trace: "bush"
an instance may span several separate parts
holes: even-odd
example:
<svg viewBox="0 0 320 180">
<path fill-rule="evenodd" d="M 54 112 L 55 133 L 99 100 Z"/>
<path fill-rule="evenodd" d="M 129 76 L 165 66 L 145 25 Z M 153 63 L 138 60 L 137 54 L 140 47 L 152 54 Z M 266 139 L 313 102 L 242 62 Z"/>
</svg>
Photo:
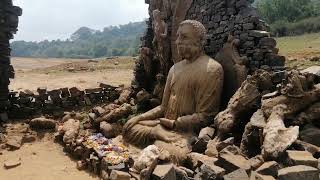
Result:
<svg viewBox="0 0 320 180">
<path fill-rule="evenodd" d="M 303 34 L 308 33 L 320 32 L 320 16 L 316 17 L 312 17 L 301 20 L 293 23 L 289 23 L 288 21 L 281 20 L 274 23 L 270 25 L 271 29 L 271 32 L 276 36 L 280 36 L 278 37 L 284 36 L 288 36 L 299 35 Z"/>
</svg>

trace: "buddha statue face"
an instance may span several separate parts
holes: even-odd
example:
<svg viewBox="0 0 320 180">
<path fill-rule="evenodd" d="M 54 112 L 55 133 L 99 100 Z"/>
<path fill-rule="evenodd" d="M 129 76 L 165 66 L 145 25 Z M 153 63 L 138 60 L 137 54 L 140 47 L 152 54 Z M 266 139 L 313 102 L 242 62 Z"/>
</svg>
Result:
<svg viewBox="0 0 320 180">
<path fill-rule="evenodd" d="M 204 52 L 203 49 L 203 41 L 205 34 L 205 29 L 203 25 L 199 22 L 191 20 L 188 20 L 181 23 L 177 33 L 177 38 L 176 43 L 178 50 L 178 52 L 182 59 L 188 60 L 191 61 L 197 58 Z"/>
</svg>

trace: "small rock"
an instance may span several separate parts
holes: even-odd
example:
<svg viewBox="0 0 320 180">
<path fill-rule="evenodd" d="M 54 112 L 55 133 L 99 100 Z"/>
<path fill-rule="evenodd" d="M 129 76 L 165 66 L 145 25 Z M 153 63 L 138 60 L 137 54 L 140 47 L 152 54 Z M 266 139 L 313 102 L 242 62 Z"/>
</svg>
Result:
<svg viewBox="0 0 320 180">
<path fill-rule="evenodd" d="M 152 176 L 154 179 L 165 180 L 174 180 L 176 179 L 176 175 L 174 165 L 172 164 L 167 164 L 165 165 L 157 165 L 153 172 Z"/>
<path fill-rule="evenodd" d="M 109 180 L 109 175 L 107 171 L 103 170 L 101 172 L 101 179 L 104 180 Z"/>
<path fill-rule="evenodd" d="M 258 173 L 255 174 L 255 179 L 253 180 L 277 180 L 272 176 L 266 175 L 262 175 Z"/>
<path fill-rule="evenodd" d="M 210 140 L 207 145 L 207 148 L 205 152 L 206 155 L 212 157 L 217 157 L 218 155 L 218 151 L 216 147 L 217 143 L 215 140 Z"/>
<path fill-rule="evenodd" d="M 36 134 L 27 134 L 23 136 L 22 143 L 31 143 L 35 141 L 36 141 L 37 137 Z"/>
<path fill-rule="evenodd" d="M 171 158 L 170 152 L 166 150 L 162 150 L 158 159 L 161 161 L 165 162 L 169 162 Z"/>
<path fill-rule="evenodd" d="M 19 149 L 20 149 L 20 148 L 22 145 L 22 136 L 16 135 L 11 135 L 7 137 L 7 140 L 6 145 L 10 147 L 10 148 L 14 150 Z"/>
<path fill-rule="evenodd" d="M 193 177 L 194 175 L 194 171 L 191 170 L 185 167 L 181 166 L 177 167 L 187 173 L 188 177 Z"/>
<path fill-rule="evenodd" d="M 257 172 L 258 173 L 264 175 L 269 175 L 275 177 L 277 176 L 277 173 L 280 168 L 277 162 L 273 161 L 268 161 L 270 162 L 266 162 L 256 170 Z"/>
<path fill-rule="evenodd" d="M 228 154 L 241 155 L 241 151 L 240 148 L 234 145 L 230 145 L 226 147 L 219 152 L 221 154 Z"/>
<path fill-rule="evenodd" d="M 56 126 L 56 121 L 52 120 L 53 119 L 41 118 L 34 118 L 36 119 L 32 119 L 29 124 L 30 124 L 31 127 L 37 129 L 54 129 Z"/>
<path fill-rule="evenodd" d="M 21 165 L 21 158 L 18 159 L 8 160 L 4 162 L 4 166 L 7 170 L 8 169 L 14 168 Z"/>
<path fill-rule="evenodd" d="M 219 153 L 222 149 L 226 148 L 226 147 L 234 144 L 234 138 L 232 137 L 230 138 L 229 138 L 223 141 L 218 143 L 216 146 L 216 147 Z"/>
<path fill-rule="evenodd" d="M 188 158 L 187 159 L 191 162 L 187 163 L 191 165 L 190 166 L 189 168 L 193 169 L 197 169 L 196 168 L 201 166 L 203 164 L 214 164 L 217 160 L 217 158 L 210 157 L 202 154 L 196 153 L 193 152 L 193 153 L 188 154 Z"/>
<path fill-rule="evenodd" d="M 99 106 L 96 107 L 91 110 L 98 116 L 102 116 L 106 111 L 105 109 Z"/>
<path fill-rule="evenodd" d="M 85 170 L 86 168 L 86 163 L 83 161 L 77 161 L 77 169 L 81 171 L 81 170 Z"/>
<path fill-rule="evenodd" d="M 264 159 L 263 159 L 262 155 L 258 155 L 250 159 L 249 160 L 251 166 L 254 170 L 258 168 L 264 163 Z"/>
<path fill-rule="evenodd" d="M 200 132 L 198 138 L 200 139 L 204 139 L 202 140 L 208 141 L 212 139 L 214 135 L 215 131 L 215 129 L 210 127 L 205 127 L 207 128 L 203 128 Z"/>
<path fill-rule="evenodd" d="M 110 180 L 130 180 L 131 176 L 129 173 L 121 171 L 113 170 L 112 169 L 110 176 Z"/>
<path fill-rule="evenodd" d="M 144 169 L 150 166 L 154 163 L 154 161 L 158 159 L 160 155 L 160 151 L 158 147 L 154 145 L 151 145 L 142 150 L 138 158 L 134 163 L 134 169 L 140 172 Z"/>
<path fill-rule="evenodd" d="M 249 171 L 251 168 L 249 161 L 247 159 L 240 155 L 235 155 L 231 154 L 227 153 L 229 154 L 221 154 L 218 159 L 218 160 L 215 164 L 218 166 L 222 167 L 229 173 L 239 169 L 243 169 L 247 171 Z"/>
<path fill-rule="evenodd" d="M 107 138 L 114 138 L 116 134 L 115 133 L 114 129 L 112 125 L 104 121 L 100 123 L 100 129 L 102 134 Z"/>
<path fill-rule="evenodd" d="M 223 177 L 224 180 L 249 180 L 249 177 L 245 170 L 241 169 L 239 169 L 235 171 L 228 174 L 224 176 Z"/>
<path fill-rule="evenodd" d="M 305 126 L 300 133 L 300 136 L 302 140 L 308 143 L 318 146 L 320 146 L 320 128 L 318 128 L 312 125 L 313 124 L 309 124 Z"/>
<path fill-rule="evenodd" d="M 281 180 L 319 180 L 319 170 L 313 167 L 301 165 L 296 166 L 280 169 L 278 172 L 278 179 Z"/>
<path fill-rule="evenodd" d="M 313 167 L 317 168 L 318 166 L 318 160 L 313 157 L 312 154 L 306 151 L 295 151 L 287 150 L 288 157 L 290 165 L 304 165 Z"/>
<path fill-rule="evenodd" d="M 207 147 L 208 141 L 207 141 L 203 138 L 199 139 L 192 145 L 192 152 L 203 153 L 206 151 Z"/>
<path fill-rule="evenodd" d="M 222 168 L 218 166 L 217 166 L 212 163 L 213 164 L 204 164 L 200 167 L 201 173 L 201 178 L 204 179 L 222 179 L 223 175 L 225 175 L 226 170 Z"/>
<path fill-rule="evenodd" d="M 314 74 L 318 76 L 320 76 L 320 66 L 312 66 L 306 69 L 301 71 L 303 73 L 309 73 Z"/>
</svg>

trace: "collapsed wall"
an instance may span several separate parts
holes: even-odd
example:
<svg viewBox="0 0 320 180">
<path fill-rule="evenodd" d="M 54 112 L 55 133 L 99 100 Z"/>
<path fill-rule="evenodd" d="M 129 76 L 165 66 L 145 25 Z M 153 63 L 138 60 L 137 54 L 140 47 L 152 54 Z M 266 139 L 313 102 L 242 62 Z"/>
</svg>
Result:
<svg viewBox="0 0 320 180">
<path fill-rule="evenodd" d="M 203 23 L 208 30 L 207 41 L 205 48 L 206 53 L 210 56 L 214 58 L 228 40 L 229 34 L 240 41 L 237 47 L 239 54 L 246 59 L 245 65 L 251 75 L 255 70 L 261 68 L 275 71 L 284 69 L 285 57 L 278 55 L 278 51 L 275 39 L 271 37 L 269 32 L 267 32 L 268 26 L 265 22 L 260 19 L 254 7 L 251 6 L 250 0 L 146 0 L 146 3 L 149 4 L 149 13 L 150 17 L 147 22 L 147 29 L 144 36 L 142 37 L 140 62 L 137 62 L 135 73 L 135 82 L 139 87 L 151 92 L 157 83 L 155 78 L 158 73 L 166 75 L 169 69 L 162 66 L 171 66 L 174 62 L 178 62 L 181 60 L 178 55 L 177 51 L 175 47 L 176 33 L 180 22 L 187 19 L 197 20 Z M 167 35 L 161 44 L 155 42 L 156 31 L 154 27 L 155 23 L 153 13 L 157 8 L 161 13 L 162 19 L 168 27 Z"/>
<path fill-rule="evenodd" d="M 10 82 L 9 78 L 14 78 L 14 70 L 11 64 L 10 59 L 10 52 L 11 52 L 9 40 L 13 38 L 13 34 L 17 32 L 18 22 L 18 16 L 22 16 L 22 9 L 12 4 L 12 0 L 1 0 L 0 3 L 0 114 L 7 109 L 8 105 L 9 105 L 8 101 L 8 97 L 9 91 L 8 86 Z"/>
</svg>

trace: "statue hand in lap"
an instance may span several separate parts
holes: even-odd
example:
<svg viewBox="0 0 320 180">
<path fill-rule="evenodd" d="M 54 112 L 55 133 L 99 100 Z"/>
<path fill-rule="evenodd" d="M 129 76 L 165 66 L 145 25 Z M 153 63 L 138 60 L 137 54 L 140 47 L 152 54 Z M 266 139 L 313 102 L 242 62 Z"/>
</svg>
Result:
<svg viewBox="0 0 320 180">
<path fill-rule="evenodd" d="M 203 127 L 208 126 L 208 120 L 212 118 L 218 113 L 220 106 L 220 99 L 223 83 L 223 70 L 221 65 L 204 53 L 204 47 L 206 40 L 206 29 L 200 22 L 192 20 L 186 20 L 181 23 L 178 30 L 176 43 L 178 51 L 183 60 L 172 66 L 168 74 L 161 105 L 145 113 L 131 119 L 125 124 L 124 129 L 123 138 L 130 143 L 138 145 L 147 145 L 151 144 L 156 140 L 160 140 L 168 142 L 174 141 L 177 134 L 191 134 Z"/>
</svg>

